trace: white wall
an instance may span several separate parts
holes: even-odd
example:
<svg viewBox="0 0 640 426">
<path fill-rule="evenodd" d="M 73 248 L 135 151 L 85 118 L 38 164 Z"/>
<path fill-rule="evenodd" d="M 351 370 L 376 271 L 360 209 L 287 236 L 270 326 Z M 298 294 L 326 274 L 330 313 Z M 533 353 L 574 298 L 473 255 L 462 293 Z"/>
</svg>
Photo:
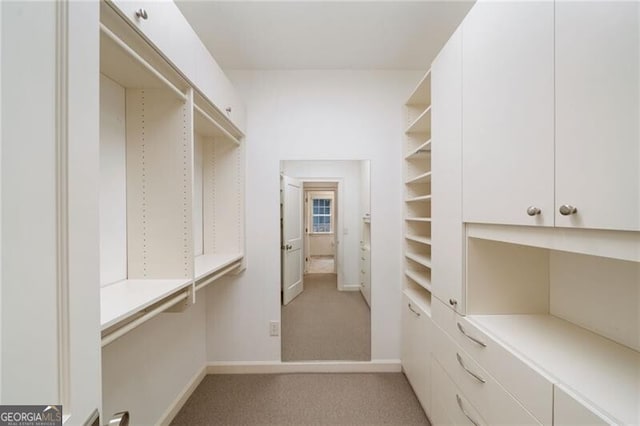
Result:
<svg viewBox="0 0 640 426">
<path fill-rule="evenodd" d="M 268 320 L 280 320 L 279 182 L 279 160 L 348 159 L 371 159 L 371 166 L 372 262 L 372 359 L 400 359 L 400 338 L 402 202 L 401 156 L 402 148 L 402 105 L 424 71 L 228 71 L 229 76 L 246 103 L 248 115 L 246 146 L 247 160 L 247 270 L 237 277 L 231 277 L 209 287 L 207 297 L 207 355 L 209 361 L 277 361 L 281 359 L 279 337 L 269 337 Z"/>
<path fill-rule="evenodd" d="M 201 300 L 182 313 L 163 313 L 103 348 L 102 356 L 103 404 L 103 419 L 107 419 L 119 411 L 128 410 L 131 415 L 131 425 L 150 425 L 157 424 L 166 411 L 196 375 L 200 373 L 205 365 L 205 306 L 204 295 L 201 291 L 197 296 L 202 296 Z"/>
</svg>

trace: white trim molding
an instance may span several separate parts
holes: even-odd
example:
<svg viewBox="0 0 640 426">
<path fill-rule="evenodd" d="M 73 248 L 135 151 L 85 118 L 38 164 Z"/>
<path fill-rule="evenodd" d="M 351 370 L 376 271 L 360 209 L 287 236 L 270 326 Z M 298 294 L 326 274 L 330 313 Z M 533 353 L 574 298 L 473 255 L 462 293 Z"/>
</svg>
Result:
<svg viewBox="0 0 640 426">
<path fill-rule="evenodd" d="M 200 371 L 196 373 L 177 396 L 160 418 L 157 424 L 161 426 L 169 426 L 175 417 L 208 373 L 208 368 L 205 364 Z"/>
<path fill-rule="evenodd" d="M 322 361 L 300 362 L 262 361 L 238 362 L 213 362 L 208 364 L 207 374 L 271 374 L 294 373 L 397 373 L 402 371 L 401 362 L 398 358 L 389 360 L 355 361 Z"/>
</svg>

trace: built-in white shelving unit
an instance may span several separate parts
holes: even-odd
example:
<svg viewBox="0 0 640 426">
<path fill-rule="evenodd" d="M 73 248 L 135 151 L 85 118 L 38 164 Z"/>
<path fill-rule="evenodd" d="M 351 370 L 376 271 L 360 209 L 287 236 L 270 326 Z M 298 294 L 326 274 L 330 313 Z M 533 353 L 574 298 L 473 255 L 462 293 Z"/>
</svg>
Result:
<svg viewBox="0 0 640 426">
<path fill-rule="evenodd" d="M 100 51 L 100 152 L 101 174 L 100 204 L 101 214 L 101 323 L 104 345 L 160 312 L 184 310 L 195 301 L 196 291 L 220 277 L 242 268 L 244 256 L 244 170 L 242 134 L 234 124 L 221 117 L 217 110 L 198 90 L 107 3 L 101 3 Z"/>
<path fill-rule="evenodd" d="M 404 215 L 405 221 L 404 232 L 405 242 L 404 246 L 405 256 L 405 293 L 412 299 L 418 298 L 425 311 L 430 312 L 428 305 L 431 299 L 430 271 L 431 265 L 430 257 L 431 253 L 431 141 L 431 75 L 429 70 L 405 103 L 406 119 L 406 127 L 403 154 L 404 184 Z"/>
</svg>

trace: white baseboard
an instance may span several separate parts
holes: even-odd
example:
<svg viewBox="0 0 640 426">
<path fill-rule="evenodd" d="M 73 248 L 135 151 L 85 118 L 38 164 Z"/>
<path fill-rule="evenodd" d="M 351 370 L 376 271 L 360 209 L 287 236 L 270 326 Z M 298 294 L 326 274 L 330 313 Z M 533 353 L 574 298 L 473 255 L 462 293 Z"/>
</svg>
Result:
<svg viewBox="0 0 640 426">
<path fill-rule="evenodd" d="M 373 360 L 371 361 L 321 361 L 299 362 L 262 361 L 248 362 L 213 362 L 208 365 L 207 374 L 267 374 L 290 373 L 394 373 L 402 371 L 401 360 Z"/>
<path fill-rule="evenodd" d="M 187 384 L 183 390 L 178 395 L 161 417 L 157 424 L 161 426 L 169 426 L 171 422 L 207 374 L 208 368 L 206 364 Z"/>
<path fill-rule="evenodd" d="M 351 285 L 342 285 L 339 289 L 339 291 L 359 291 L 361 287 L 359 284 L 353 284 Z"/>
</svg>

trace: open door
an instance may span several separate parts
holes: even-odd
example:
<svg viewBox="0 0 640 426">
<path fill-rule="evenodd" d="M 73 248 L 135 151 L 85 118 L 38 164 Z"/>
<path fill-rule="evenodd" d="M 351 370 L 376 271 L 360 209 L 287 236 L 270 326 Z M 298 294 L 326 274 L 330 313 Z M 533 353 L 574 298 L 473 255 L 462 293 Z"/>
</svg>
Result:
<svg viewBox="0 0 640 426">
<path fill-rule="evenodd" d="M 303 190 L 301 181 L 287 176 L 281 175 L 281 228 L 282 232 L 281 243 L 281 263 L 282 268 L 281 275 L 283 298 L 283 304 L 286 305 L 303 291 L 303 223 L 304 219 L 303 206 Z"/>
</svg>

